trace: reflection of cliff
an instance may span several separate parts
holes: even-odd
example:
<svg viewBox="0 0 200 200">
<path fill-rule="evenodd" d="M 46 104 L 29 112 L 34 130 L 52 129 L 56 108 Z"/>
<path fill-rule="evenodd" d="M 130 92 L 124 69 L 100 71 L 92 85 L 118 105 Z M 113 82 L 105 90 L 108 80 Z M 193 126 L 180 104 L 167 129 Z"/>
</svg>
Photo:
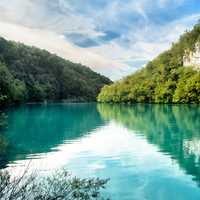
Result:
<svg viewBox="0 0 200 200">
<path fill-rule="evenodd" d="M 144 134 L 150 143 L 158 145 L 161 151 L 171 155 L 172 159 L 176 159 L 180 166 L 189 174 L 193 175 L 195 180 L 200 184 L 200 154 L 196 153 L 197 144 L 199 143 L 200 139 L 200 107 L 193 105 L 150 105 L 142 105 L 138 104 L 130 106 L 124 105 L 119 105 L 99 104 L 98 109 L 102 116 L 106 120 L 115 120 L 128 128 L 133 130 L 139 133 Z"/>
<path fill-rule="evenodd" d="M 27 154 L 32 153 L 40 153 L 47 152 L 54 148 L 58 145 L 63 143 L 66 140 L 71 140 L 76 139 L 84 134 L 87 134 L 98 126 L 101 126 L 103 123 L 99 114 L 96 109 L 96 104 L 70 104 L 66 105 L 58 104 L 56 105 L 35 105 L 27 106 L 16 109 L 11 110 L 9 113 L 8 124 L 9 124 L 7 132 L 5 134 L 9 143 L 11 150 L 10 154 L 14 158 L 10 158 L 10 160 L 16 159 L 13 156 L 17 157 L 17 159 L 23 159 Z"/>
</svg>

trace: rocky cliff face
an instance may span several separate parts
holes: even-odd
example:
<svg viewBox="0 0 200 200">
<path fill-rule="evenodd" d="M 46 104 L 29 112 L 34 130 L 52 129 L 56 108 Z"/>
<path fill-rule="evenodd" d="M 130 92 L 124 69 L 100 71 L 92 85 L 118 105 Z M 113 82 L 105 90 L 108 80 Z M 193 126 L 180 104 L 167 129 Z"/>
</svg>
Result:
<svg viewBox="0 0 200 200">
<path fill-rule="evenodd" d="M 194 69 L 199 70 L 200 70 L 200 44 L 196 44 L 194 51 L 186 51 L 185 56 L 183 58 L 183 65 L 186 66 L 192 66 Z"/>
</svg>

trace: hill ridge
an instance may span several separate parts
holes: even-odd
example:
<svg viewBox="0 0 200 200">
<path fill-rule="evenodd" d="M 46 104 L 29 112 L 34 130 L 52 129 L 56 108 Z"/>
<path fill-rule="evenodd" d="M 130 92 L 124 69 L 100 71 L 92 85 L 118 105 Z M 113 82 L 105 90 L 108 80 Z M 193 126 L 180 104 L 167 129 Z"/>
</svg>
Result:
<svg viewBox="0 0 200 200">
<path fill-rule="evenodd" d="M 174 43 L 170 49 L 162 53 L 157 57 L 153 60 L 148 63 L 145 67 L 139 70 L 133 74 L 109 86 L 105 86 L 101 91 L 97 98 L 99 102 L 113 102 L 118 103 L 122 102 L 127 103 L 200 103 L 200 72 L 195 70 L 194 66 L 186 66 L 191 63 L 184 63 L 184 59 L 188 52 L 195 52 L 196 44 L 200 42 L 200 23 L 197 23 L 191 31 L 187 31 L 182 35 L 177 43 Z"/>
<path fill-rule="evenodd" d="M 94 101 L 100 90 L 105 84 L 112 83 L 108 78 L 93 71 L 88 67 L 70 61 L 60 57 L 45 50 L 19 43 L 7 40 L 1 37 L 0 38 L 0 105 L 24 102 L 31 102 L 49 100 L 61 100 L 65 99 L 68 100 L 75 99 L 78 101 Z"/>
</svg>

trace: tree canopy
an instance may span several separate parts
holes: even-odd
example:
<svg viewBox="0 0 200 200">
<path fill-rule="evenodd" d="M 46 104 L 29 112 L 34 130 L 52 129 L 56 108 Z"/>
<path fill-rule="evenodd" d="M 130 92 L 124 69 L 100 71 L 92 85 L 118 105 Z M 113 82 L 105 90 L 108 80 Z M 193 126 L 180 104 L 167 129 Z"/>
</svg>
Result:
<svg viewBox="0 0 200 200">
<path fill-rule="evenodd" d="M 111 83 L 109 79 L 93 71 L 87 67 L 80 64 L 76 64 L 61 58 L 44 50 L 39 49 L 34 47 L 30 47 L 23 44 L 10 41 L 8 41 L 0 37 L 0 105 L 13 103 L 26 102 L 31 102 L 47 100 L 59 100 L 63 99 L 81 101 L 94 101 L 102 86 Z"/>
<path fill-rule="evenodd" d="M 131 75 L 109 86 L 103 87 L 100 93 L 97 98 L 99 102 L 122 102 L 131 103 L 138 102 L 143 103 L 147 102 L 154 103 L 200 103 L 200 72 L 189 66 L 184 68 L 183 64 L 183 58 L 190 52 L 194 51 L 197 43 L 200 42 L 200 23 L 196 24 L 191 32 L 186 32 L 182 35 L 177 43 L 173 44 L 170 50 L 166 51 L 150 62 L 145 67 Z"/>
</svg>

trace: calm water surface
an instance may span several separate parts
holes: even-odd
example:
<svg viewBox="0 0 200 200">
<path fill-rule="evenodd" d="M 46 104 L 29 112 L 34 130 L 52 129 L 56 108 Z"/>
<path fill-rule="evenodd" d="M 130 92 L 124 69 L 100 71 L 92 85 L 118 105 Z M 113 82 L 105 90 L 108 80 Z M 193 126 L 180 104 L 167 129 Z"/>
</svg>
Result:
<svg viewBox="0 0 200 200">
<path fill-rule="evenodd" d="M 134 105 L 130 106 L 124 105 L 90 104 L 53 104 L 51 105 L 31 105 L 9 110 L 8 116 L 9 125 L 5 133 L 6 139 L 9 145 L 6 156 L 1 163 L 1 167 L 12 171 L 16 174 L 27 166 L 31 159 L 31 170 L 38 170 L 41 172 L 50 172 L 58 169 L 65 168 L 73 174 L 82 177 L 99 177 L 111 179 L 107 186 L 106 195 L 110 196 L 114 200 L 198 200 L 200 199 L 200 107 L 195 105 L 189 106 L 183 105 L 179 106 L 163 105 Z"/>
</svg>

